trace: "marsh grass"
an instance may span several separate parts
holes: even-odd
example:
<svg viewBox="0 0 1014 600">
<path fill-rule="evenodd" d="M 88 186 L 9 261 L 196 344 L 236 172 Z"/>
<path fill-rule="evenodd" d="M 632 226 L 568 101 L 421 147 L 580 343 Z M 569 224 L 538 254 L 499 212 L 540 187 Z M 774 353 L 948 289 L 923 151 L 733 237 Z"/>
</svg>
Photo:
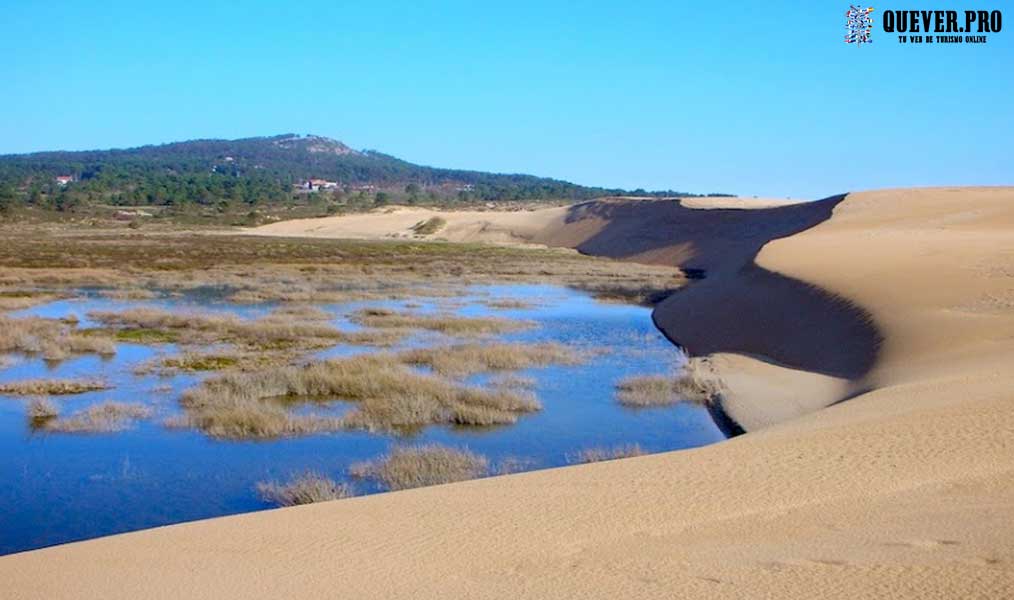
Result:
<svg viewBox="0 0 1014 600">
<path fill-rule="evenodd" d="M 598 447 L 586 448 L 579 451 L 568 456 L 570 463 L 588 463 L 634 457 L 646 454 L 638 444 L 628 444 L 614 447 Z"/>
<path fill-rule="evenodd" d="M 511 373 L 500 373 L 490 378 L 488 382 L 489 386 L 497 389 L 520 390 L 531 390 L 535 388 L 537 384 L 536 379 Z"/>
<path fill-rule="evenodd" d="M 462 335 L 467 336 L 496 334 L 517 331 L 534 327 L 534 323 L 495 317 L 466 317 L 447 314 L 438 314 L 434 315 L 402 312 L 387 309 L 370 308 L 357 311 L 351 315 L 350 320 L 361 326 L 386 329 L 424 329 L 451 335 Z"/>
<path fill-rule="evenodd" d="M 490 308 L 498 310 L 527 309 L 536 305 L 531 302 L 515 299 L 492 299 L 483 301 L 482 304 Z"/>
<path fill-rule="evenodd" d="M 0 312 L 19 310 L 53 301 L 59 298 L 57 294 L 41 293 L 30 291 L 7 290 L 9 291 L 0 291 Z"/>
<path fill-rule="evenodd" d="M 706 359 L 692 358 L 686 360 L 683 367 L 674 375 L 640 376 L 623 379 L 616 386 L 616 397 L 618 402 L 625 406 L 636 408 L 670 405 L 683 402 L 706 405 L 717 400 L 722 392 L 722 385 L 711 369 Z"/>
<path fill-rule="evenodd" d="M 54 395 L 69 395 L 108 389 L 112 387 L 100 380 L 44 379 L 36 379 L 10 382 L 0 384 L 0 394 L 27 396 Z"/>
<path fill-rule="evenodd" d="M 231 313 L 177 312 L 154 308 L 136 308 L 123 311 L 96 311 L 88 314 L 90 318 L 107 326 L 118 328 L 117 334 L 134 335 L 140 340 L 148 337 L 171 339 L 176 342 L 197 343 L 212 343 L 227 342 L 257 349 L 320 348 L 342 343 L 361 345 L 389 345 L 400 339 L 399 331 L 371 331 L 345 332 L 318 320 L 309 321 L 297 319 L 290 315 L 272 315 L 254 320 L 245 320 Z"/>
<path fill-rule="evenodd" d="M 317 472 L 309 471 L 285 483 L 271 481 L 258 483 L 256 489 L 263 500 L 280 506 L 292 506 L 343 499 L 353 495 L 351 488 L 344 484 L 337 483 L 331 479 Z"/>
<path fill-rule="evenodd" d="M 271 313 L 271 316 L 276 317 L 300 319 L 307 321 L 325 321 L 333 318 L 332 314 L 316 306 L 301 304 L 277 306 Z"/>
<path fill-rule="evenodd" d="M 518 370 L 536 366 L 546 366 L 558 364 L 575 365 L 586 359 L 583 355 L 563 345 L 554 343 L 534 344 L 498 344 L 467 344 L 410 350 L 397 355 L 403 362 L 418 366 L 426 366 L 443 375 L 462 376 L 481 372 Z"/>
<path fill-rule="evenodd" d="M 37 397 L 31 399 L 27 407 L 26 415 L 31 422 L 36 425 L 40 425 L 49 420 L 58 416 L 59 410 L 48 398 L 42 397 Z"/>
<path fill-rule="evenodd" d="M 353 357 L 257 371 L 227 373 L 205 381 L 184 393 L 180 401 L 187 413 L 187 422 L 213 436 L 231 438 L 262 438 L 337 430 L 345 428 L 387 431 L 409 431 L 436 423 L 483 426 L 514 423 L 519 415 L 540 409 L 538 401 L 530 395 L 503 390 L 488 390 L 460 385 L 434 376 L 415 373 L 389 355 L 363 355 Z M 285 399 L 314 399 L 355 403 L 355 409 L 341 417 L 292 414 L 287 408 Z"/>
<path fill-rule="evenodd" d="M 117 341 L 139 344 L 165 344 L 176 343 L 179 339 L 179 333 L 169 330 L 164 330 L 140 328 L 128 329 L 114 330 L 111 332 Z"/>
<path fill-rule="evenodd" d="M 355 478 L 367 478 L 377 480 L 390 490 L 398 490 L 450 483 L 483 477 L 489 473 L 489 463 L 486 458 L 466 450 L 461 450 L 435 444 L 410 447 L 395 447 L 388 455 L 376 460 L 355 464 L 350 469 L 350 475 Z"/>
<path fill-rule="evenodd" d="M 179 356 L 168 357 L 162 360 L 162 366 L 167 369 L 185 371 L 212 371 L 228 369 L 240 363 L 240 357 L 233 355 L 187 352 Z"/>
<path fill-rule="evenodd" d="M 39 355 L 46 360 L 59 361 L 78 354 L 96 354 L 109 357 L 117 352 L 115 345 L 110 337 L 85 333 L 76 328 L 76 318 L 72 320 L 63 320 L 28 317 L 18 319 L 0 316 L 0 352 L 16 352 L 29 355 Z"/>
<path fill-rule="evenodd" d="M 179 229 L 167 222 L 158 230 L 133 231 L 125 236 L 123 226 L 85 228 L 73 225 L 20 223 L 9 226 L 0 225 L 0 286 L 14 303 L 39 303 L 34 299 L 65 294 L 70 287 L 99 286 L 133 296 L 157 289 L 169 293 L 213 287 L 233 290 L 232 301 L 320 303 L 420 296 L 457 296 L 466 285 L 497 282 L 552 283 L 588 290 L 597 295 L 639 302 L 679 287 L 687 281 L 678 270 L 584 256 L 568 250 L 414 241 L 384 241 L 268 238 L 237 235 L 212 235 Z"/>
<path fill-rule="evenodd" d="M 149 417 L 152 413 L 151 409 L 143 404 L 135 403 L 107 402 L 94 405 L 66 417 L 60 417 L 54 408 L 53 413 L 41 418 L 33 418 L 33 424 L 36 428 L 51 432 L 72 433 L 101 433 L 121 431 L 130 427 L 139 420 Z"/>
</svg>

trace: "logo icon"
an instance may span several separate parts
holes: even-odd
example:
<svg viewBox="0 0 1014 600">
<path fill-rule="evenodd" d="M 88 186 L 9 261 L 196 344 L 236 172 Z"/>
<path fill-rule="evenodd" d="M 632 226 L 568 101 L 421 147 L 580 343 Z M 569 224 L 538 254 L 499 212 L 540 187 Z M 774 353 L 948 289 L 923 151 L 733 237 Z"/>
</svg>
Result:
<svg viewBox="0 0 1014 600">
<path fill-rule="evenodd" d="M 870 16 L 874 9 L 873 7 L 863 8 L 852 5 L 846 13 L 846 26 L 847 32 L 845 36 L 845 42 L 850 44 L 855 43 L 857 46 L 866 43 L 872 43 L 872 36 L 871 36 L 873 21 L 872 17 Z"/>
</svg>

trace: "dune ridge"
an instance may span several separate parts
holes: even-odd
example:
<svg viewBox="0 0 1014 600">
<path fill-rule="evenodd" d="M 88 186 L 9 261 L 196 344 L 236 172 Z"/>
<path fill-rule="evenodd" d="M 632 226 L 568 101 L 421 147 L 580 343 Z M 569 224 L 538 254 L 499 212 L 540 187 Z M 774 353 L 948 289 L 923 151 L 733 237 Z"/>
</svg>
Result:
<svg viewBox="0 0 1014 600">
<path fill-rule="evenodd" d="M 667 300 L 654 313 L 660 328 L 695 354 L 709 354 L 732 383 L 729 411 L 747 423 L 748 434 L 699 449 L 529 473 L 167 527 L 0 558 L 0 574 L 13 598 L 263 598 L 274 597 L 449 598 L 991 598 L 1014 597 L 1014 404 L 1014 188 L 929 188 L 855 193 L 807 205 L 744 210 L 616 201 L 580 205 L 548 220 L 529 239 L 632 260 L 663 261 L 702 271 L 703 279 Z"/>
</svg>

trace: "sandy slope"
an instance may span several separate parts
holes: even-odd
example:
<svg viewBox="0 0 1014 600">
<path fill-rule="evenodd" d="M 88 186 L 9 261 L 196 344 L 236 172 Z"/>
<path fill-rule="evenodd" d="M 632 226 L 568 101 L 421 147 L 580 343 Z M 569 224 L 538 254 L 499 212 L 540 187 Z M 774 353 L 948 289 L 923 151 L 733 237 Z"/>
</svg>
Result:
<svg viewBox="0 0 1014 600">
<path fill-rule="evenodd" d="M 736 251 L 738 266 L 720 259 L 702 238 L 673 236 L 668 247 L 656 244 L 657 227 L 643 233 L 642 256 L 698 260 L 714 269 L 704 299 L 720 292 L 749 294 L 758 268 L 777 280 L 811 282 L 860 304 L 834 313 L 820 299 L 797 304 L 798 317 L 808 324 L 860 314 L 872 319 L 884 342 L 865 363 L 840 354 L 871 352 L 864 343 L 840 348 L 830 320 L 827 347 L 811 361 L 763 340 L 765 332 L 792 331 L 774 312 L 743 312 L 735 316 L 739 328 L 760 330 L 753 338 L 722 329 L 719 368 L 766 383 L 765 402 L 745 403 L 744 414 L 769 415 L 762 405 L 778 402 L 778 388 L 810 375 L 793 362 L 809 362 L 825 371 L 816 386 L 845 387 L 856 397 L 712 446 L 689 451 L 491 479 L 164 528 L 0 558 L 5 598 L 325 598 L 340 597 L 377 598 L 1014 598 L 1014 346 L 1014 189 L 898 190 L 855 194 L 812 210 L 832 209 L 831 220 L 764 245 L 753 267 L 749 243 Z M 581 242 L 619 240 L 618 225 L 599 212 L 592 216 L 568 214 L 560 231 Z M 766 300 L 798 298 L 797 284 L 769 284 Z M 779 206 L 757 218 L 780 217 L 798 225 L 812 216 Z M 804 335 L 801 343 L 817 355 L 822 350 Z M 717 213 L 726 224 L 739 222 L 739 215 Z M 683 232 L 712 227 L 701 221 Z M 664 313 L 677 310 L 678 294 Z M 666 207 L 673 220 L 684 213 Z M 772 220 L 770 234 L 783 230 Z"/>
<path fill-rule="evenodd" d="M 455 242 L 475 242 L 525 244 L 529 242 L 535 233 L 566 214 L 567 206 L 528 211 L 442 211 L 431 209 L 404 207 L 391 207 L 366 213 L 321 218 L 289 220 L 249 229 L 247 233 L 254 235 L 314 237 L 356 239 L 382 239 L 393 238 L 416 239 L 442 239 Z M 432 235 L 417 235 L 411 227 L 434 217 L 441 217 L 447 224 Z"/>
</svg>

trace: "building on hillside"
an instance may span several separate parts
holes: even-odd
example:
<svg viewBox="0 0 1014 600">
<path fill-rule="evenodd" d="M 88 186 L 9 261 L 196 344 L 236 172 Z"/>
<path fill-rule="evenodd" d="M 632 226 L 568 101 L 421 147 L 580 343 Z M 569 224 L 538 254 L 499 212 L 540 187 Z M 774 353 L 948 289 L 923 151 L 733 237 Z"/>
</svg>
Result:
<svg viewBox="0 0 1014 600">
<path fill-rule="evenodd" d="M 56 183 L 61 186 L 65 186 L 66 185 L 74 180 L 73 176 L 56 176 L 55 179 Z"/>
<path fill-rule="evenodd" d="M 310 191 L 315 191 L 331 189 L 336 189 L 338 186 L 338 182 L 330 181 L 323 179 L 309 179 L 308 181 L 304 182 L 303 187 Z"/>
</svg>

